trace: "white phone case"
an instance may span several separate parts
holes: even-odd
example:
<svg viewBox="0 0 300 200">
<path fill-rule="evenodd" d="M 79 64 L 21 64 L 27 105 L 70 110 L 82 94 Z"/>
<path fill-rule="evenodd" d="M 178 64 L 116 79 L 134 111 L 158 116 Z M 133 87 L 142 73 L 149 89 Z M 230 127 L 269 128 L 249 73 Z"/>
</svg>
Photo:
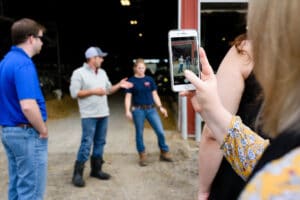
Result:
<svg viewBox="0 0 300 200">
<path fill-rule="evenodd" d="M 192 29 L 182 29 L 178 30 L 170 30 L 168 34 L 169 59 L 172 90 L 175 92 L 191 90 L 195 90 L 195 87 L 185 78 L 184 74 L 184 70 L 188 69 L 189 70 L 193 71 L 196 75 L 200 77 L 199 56 L 199 43 L 198 34 L 196 30 Z"/>
</svg>

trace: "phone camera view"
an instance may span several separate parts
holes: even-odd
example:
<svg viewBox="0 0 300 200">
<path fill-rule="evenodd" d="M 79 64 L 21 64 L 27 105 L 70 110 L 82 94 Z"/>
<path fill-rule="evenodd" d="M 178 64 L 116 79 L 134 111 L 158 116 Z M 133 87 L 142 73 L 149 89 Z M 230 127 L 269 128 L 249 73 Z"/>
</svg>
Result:
<svg viewBox="0 0 300 200">
<path fill-rule="evenodd" d="M 197 75 L 199 75 L 198 55 L 197 38 L 192 36 L 193 37 L 175 37 L 171 38 L 171 42 L 172 58 L 173 71 L 174 81 L 174 85 L 177 85 L 186 84 L 190 82 L 185 78 L 184 73 L 183 73 L 185 69 L 188 69 L 192 71 Z"/>
</svg>

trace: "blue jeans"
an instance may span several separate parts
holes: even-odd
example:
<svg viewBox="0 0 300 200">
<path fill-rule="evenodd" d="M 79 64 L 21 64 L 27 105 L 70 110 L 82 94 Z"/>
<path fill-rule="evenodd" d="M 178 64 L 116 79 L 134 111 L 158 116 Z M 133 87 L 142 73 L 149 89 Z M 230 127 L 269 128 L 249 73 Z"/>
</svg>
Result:
<svg viewBox="0 0 300 200">
<path fill-rule="evenodd" d="M 183 72 L 183 64 L 179 64 L 179 68 L 177 73 L 179 73 Z"/>
<path fill-rule="evenodd" d="M 77 161 L 82 162 L 86 162 L 89 158 L 91 147 L 93 144 L 93 149 L 92 156 L 98 158 L 103 156 L 104 151 L 104 147 L 106 143 L 106 139 L 108 123 L 108 117 L 102 117 L 100 118 L 82 118 L 81 120 L 82 130 L 82 134 L 81 143 L 77 156 Z"/>
<path fill-rule="evenodd" d="M 10 127 L 2 127 L 2 132 L 1 139 L 5 149 L 8 161 L 9 180 L 8 195 L 8 200 L 42 200 L 44 196 L 46 186 L 47 178 L 48 152 L 48 139 L 43 139 L 39 138 L 39 134 L 36 130 L 32 128 Z"/>
<path fill-rule="evenodd" d="M 143 138 L 144 124 L 145 118 L 148 121 L 154 130 L 157 136 L 158 140 L 158 145 L 161 150 L 164 151 L 168 152 L 170 148 L 166 145 L 165 140 L 163 127 L 159 116 L 155 108 L 147 109 L 141 109 L 137 108 L 132 111 L 134 124 L 135 125 L 136 133 L 136 147 L 138 152 L 140 153 L 145 151 L 145 148 Z"/>
</svg>

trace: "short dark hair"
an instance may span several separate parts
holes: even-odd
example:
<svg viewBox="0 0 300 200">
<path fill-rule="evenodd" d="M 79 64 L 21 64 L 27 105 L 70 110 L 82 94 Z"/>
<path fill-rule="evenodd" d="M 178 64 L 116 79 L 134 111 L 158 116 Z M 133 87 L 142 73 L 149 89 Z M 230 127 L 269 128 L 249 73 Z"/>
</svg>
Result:
<svg viewBox="0 0 300 200">
<path fill-rule="evenodd" d="M 28 37 L 32 35 L 37 36 L 40 30 L 41 31 L 46 32 L 46 28 L 44 26 L 33 20 L 28 18 L 23 18 L 19 20 L 14 22 L 11 28 L 11 35 L 12 43 L 13 45 L 17 45 L 23 43 Z"/>
</svg>

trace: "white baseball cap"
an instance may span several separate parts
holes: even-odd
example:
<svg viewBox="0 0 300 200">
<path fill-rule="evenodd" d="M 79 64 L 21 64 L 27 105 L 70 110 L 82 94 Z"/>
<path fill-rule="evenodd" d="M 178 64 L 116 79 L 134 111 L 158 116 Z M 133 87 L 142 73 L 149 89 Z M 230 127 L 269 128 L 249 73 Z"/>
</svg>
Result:
<svg viewBox="0 0 300 200">
<path fill-rule="evenodd" d="M 85 55 L 86 56 L 84 57 L 89 58 L 97 56 L 103 57 L 107 56 L 108 53 L 104 52 L 98 47 L 90 47 L 86 50 Z"/>
</svg>

